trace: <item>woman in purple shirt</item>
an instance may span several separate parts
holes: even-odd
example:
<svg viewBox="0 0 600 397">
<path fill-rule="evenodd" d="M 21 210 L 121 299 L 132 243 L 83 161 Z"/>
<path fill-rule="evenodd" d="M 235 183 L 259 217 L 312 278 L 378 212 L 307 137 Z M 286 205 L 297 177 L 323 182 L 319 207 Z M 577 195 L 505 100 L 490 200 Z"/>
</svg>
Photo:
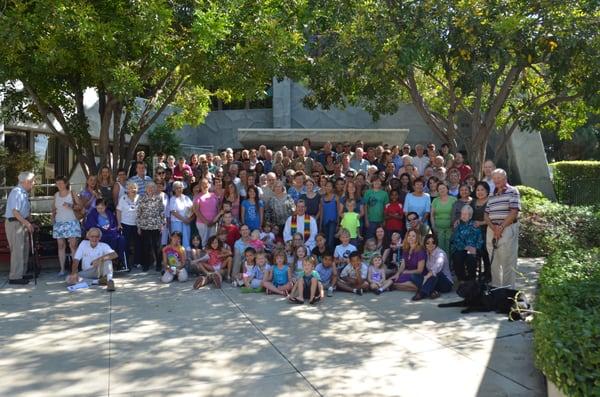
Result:
<svg viewBox="0 0 600 397">
<path fill-rule="evenodd" d="M 412 274 L 411 281 L 418 290 L 412 299 L 413 301 L 417 301 L 427 297 L 434 299 L 439 297 L 441 293 L 451 292 L 454 280 L 450 271 L 448 256 L 442 249 L 438 247 L 438 243 L 437 239 L 434 235 L 430 235 L 425 238 L 425 244 L 427 255 L 426 270 L 421 274 Z"/>
<path fill-rule="evenodd" d="M 409 291 L 417 291 L 417 286 L 411 281 L 412 275 L 422 275 L 425 268 L 425 264 L 427 256 L 425 251 L 420 244 L 421 238 L 415 230 L 410 230 L 406 235 L 403 245 L 402 261 L 397 272 L 385 282 L 382 288 L 385 289 L 390 288 L 394 290 Z"/>
</svg>

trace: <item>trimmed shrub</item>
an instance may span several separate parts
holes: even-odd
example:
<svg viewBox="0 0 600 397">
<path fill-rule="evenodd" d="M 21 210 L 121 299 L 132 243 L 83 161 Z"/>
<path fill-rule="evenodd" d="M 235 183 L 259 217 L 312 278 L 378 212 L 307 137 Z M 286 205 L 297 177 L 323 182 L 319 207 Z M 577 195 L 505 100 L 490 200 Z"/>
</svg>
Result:
<svg viewBox="0 0 600 397">
<path fill-rule="evenodd" d="M 597 205 L 600 201 L 600 161 L 564 161 L 551 164 L 553 171 L 553 182 L 558 201 L 565 204 L 582 205 Z"/>
<path fill-rule="evenodd" d="M 600 246 L 600 213 L 596 208 L 587 206 L 570 206 L 551 202 L 535 189 L 523 186 L 518 186 L 522 201 L 522 211 L 520 218 L 519 255 L 523 257 L 532 257 L 547 256 L 555 249 L 559 247 L 563 248 L 596 247 Z"/>
<path fill-rule="evenodd" d="M 569 396 L 600 396 L 600 248 L 583 247 L 576 250 L 558 250 L 550 256 L 541 271 L 539 281 L 539 289 L 536 300 L 536 314 L 533 323 L 535 334 L 534 342 L 536 366 L 564 393 Z"/>
</svg>

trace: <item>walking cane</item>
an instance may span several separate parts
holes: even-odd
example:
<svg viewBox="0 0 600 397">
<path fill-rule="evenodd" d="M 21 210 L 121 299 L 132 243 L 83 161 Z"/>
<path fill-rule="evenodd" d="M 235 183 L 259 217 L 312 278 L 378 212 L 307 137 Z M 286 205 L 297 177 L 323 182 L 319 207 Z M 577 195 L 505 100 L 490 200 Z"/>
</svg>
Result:
<svg viewBox="0 0 600 397">
<path fill-rule="evenodd" d="M 34 232 L 30 231 L 29 232 L 30 242 L 30 246 L 33 264 L 34 281 L 34 285 L 38 286 L 37 285 L 38 271 L 37 254 L 36 245 L 34 242 Z"/>
</svg>

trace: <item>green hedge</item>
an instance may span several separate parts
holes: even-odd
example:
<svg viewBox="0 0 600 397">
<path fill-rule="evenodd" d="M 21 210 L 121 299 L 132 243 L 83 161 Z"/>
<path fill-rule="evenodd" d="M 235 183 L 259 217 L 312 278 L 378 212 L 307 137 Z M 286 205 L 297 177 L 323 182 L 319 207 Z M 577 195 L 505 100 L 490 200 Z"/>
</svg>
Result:
<svg viewBox="0 0 600 397">
<path fill-rule="evenodd" d="M 551 164 L 553 171 L 553 182 L 558 201 L 565 204 L 584 205 L 596 205 L 600 203 L 600 161 L 564 161 Z"/>
<path fill-rule="evenodd" d="M 600 249 L 587 247 L 576 250 L 559 250 L 551 255 L 541 270 L 535 308 L 536 312 L 533 323 L 535 333 L 534 342 L 536 366 L 567 396 L 600 396 Z"/>
<path fill-rule="evenodd" d="M 542 193 L 532 188 L 524 186 L 516 186 L 521 193 L 522 212 L 519 219 L 520 225 L 519 255 L 523 257 L 534 257 L 547 256 L 558 247 L 575 249 L 579 247 L 595 247 L 600 246 L 600 212 L 597 207 L 583 206 L 571 206 L 552 202 L 544 197 Z"/>
</svg>

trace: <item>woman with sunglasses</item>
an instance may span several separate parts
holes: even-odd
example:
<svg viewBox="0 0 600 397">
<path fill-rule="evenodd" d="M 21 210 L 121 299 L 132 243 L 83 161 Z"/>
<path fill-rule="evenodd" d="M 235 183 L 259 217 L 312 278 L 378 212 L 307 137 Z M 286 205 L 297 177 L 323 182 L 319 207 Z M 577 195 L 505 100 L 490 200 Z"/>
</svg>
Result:
<svg viewBox="0 0 600 397">
<path fill-rule="evenodd" d="M 434 235 L 430 235 L 425 238 L 425 246 L 427 254 L 427 259 L 424 272 L 411 275 L 410 282 L 414 284 L 418 290 L 411 300 L 416 301 L 426 298 L 434 299 L 439 297 L 441 293 L 446 293 L 451 291 L 453 285 L 452 276 L 450 271 L 448 258 L 445 252 L 437 246 L 437 239 Z"/>
</svg>

